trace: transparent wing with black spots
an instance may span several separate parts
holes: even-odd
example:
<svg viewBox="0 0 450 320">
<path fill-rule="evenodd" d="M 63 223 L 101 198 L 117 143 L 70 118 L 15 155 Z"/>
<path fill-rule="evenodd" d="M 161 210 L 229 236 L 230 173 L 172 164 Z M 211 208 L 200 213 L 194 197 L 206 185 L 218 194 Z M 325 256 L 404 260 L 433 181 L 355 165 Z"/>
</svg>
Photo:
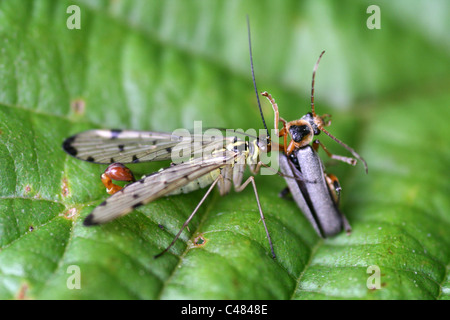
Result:
<svg viewBox="0 0 450 320">
<path fill-rule="evenodd" d="M 130 212 L 134 209 L 142 205 L 146 204 L 163 196 L 178 193 L 180 189 L 192 182 L 196 182 L 199 188 L 203 187 L 212 183 L 220 175 L 220 168 L 232 164 L 236 155 L 234 152 L 226 151 L 221 151 L 208 158 L 195 158 L 190 161 L 174 166 L 169 167 L 147 176 L 142 179 L 128 185 L 111 196 L 93 210 L 83 223 L 87 226 L 104 223 L 111 221 Z"/>
<path fill-rule="evenodd" d="M 178 163 L 182 162 L 196 156 L 201 156 L 204 150 L 219 150 L 233 138 L 215 139 L 215 136 L 209 135 L 204 133 L 200 134 L 191 134 L 184 136 L 163 132 L 142 131 L 130 130 L 89 130 L 77 134 L 66 139 L 63 144 L 63 149 L 70 155 L 78 159 L 94 163 L 102 164 L 121 163 L 135 163 L 153 161 L 171 160 L 174 156 L 178 157 Z"/>
</svg>

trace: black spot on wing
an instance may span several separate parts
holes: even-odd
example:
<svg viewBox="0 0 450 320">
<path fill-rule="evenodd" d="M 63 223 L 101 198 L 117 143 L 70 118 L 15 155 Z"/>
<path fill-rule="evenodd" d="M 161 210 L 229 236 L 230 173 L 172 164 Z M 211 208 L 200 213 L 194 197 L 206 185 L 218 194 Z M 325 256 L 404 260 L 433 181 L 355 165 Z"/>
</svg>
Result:
<svg viewBox="0 0 450 320">
<path fill-rule="evenodd" d="M 78 152 L 76 148 L 74 147 L 73 147 L 72 143 L 74 142 L 75 138 L 75 136 L 71 136 L 73 137 L 68 138 L 64 141 L 62 146 L 64 151 L 68 153 L 68 154 L 72 156 L 76 156 Z"/>
<path fill-rule="evenodd" d="M 136 155 L 133 155 L 132 159 L 132 163 L 139 163 L 140 161 L 137 157 Z"/>
<path fill-rule="evenodd" d="M 137 209 L 136 208 L 141 206 L 145 203 L 142 202 L 141 202 L 134 204 L 132 207 L 133 209 Z"/>
<path fill-rule="evenodd" d="M 99 224 L 93 221 L 94 217 L 93 214 L 89 214 L 85 219 L 83 222 L 83 225 L 86 226 L 91 226 Z"/>
<path fill-rule="evenodd" d="M 119 147 L 118 148 L 120 152 L 123 152 L 124 150 L 124 145 L 122 144 L 117 146 Z"/>
<path fill-rule="evenodd" d="M 119 129 L 112 129 L 111 132 L 111 139 L 117 139 L 120 134 L 123 130 Z"/>
<path fill-rule="evenodd" d="M 95 159 L 93 157 L 89 156 L 86 160 L 86 161 L 91 162 L 95 162 Z"/>
</svg>

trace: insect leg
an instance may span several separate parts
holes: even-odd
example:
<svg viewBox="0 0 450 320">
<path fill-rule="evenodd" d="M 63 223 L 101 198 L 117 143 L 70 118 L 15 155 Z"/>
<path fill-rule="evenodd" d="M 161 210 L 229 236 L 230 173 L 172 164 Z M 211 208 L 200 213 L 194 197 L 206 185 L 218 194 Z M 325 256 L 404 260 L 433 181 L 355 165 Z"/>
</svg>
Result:
<svg viewBox="0 0 450 320">
<path fill-rule="evenodd" d="M 123 181 L 132 181 L 132 182 L 136 181 L 134 176 L 131 170 L 124 165 L 120 163 L 114 163 L 110 164 L 101 176 L 102 182 L 106 188 L 107 192 L 112 195 L 122 189 L 122 187 L 117 185 L 112 182 L 112 180 Z"/>
<path fill-rule="evenodd" d="M 319 140 L 315 140 L 312 145 L 314 150 L 317 152 L 318 150 L 319 144 L 322 148 L 330 158 L 344 162 L 354 166 L 356 165 L 357 161 L 356 159 L 339 155 L 332 154 L 332 153 L 328 151 L 328 150 Z"/>
<path fill-rule="evenodd" d="M 235 189 L 237 193 L 245 189 L 245 188 L 251 181 L 254 191 L 256 200 L 260 214 L 266 233 L 269 243 L 272 255 L 272 256 L 275 260 L 276 257 L 270 235 L 266 224 L 264 215 L 262 211 L 258 194 L 255 181 L 253 176 L 251 176 L 241 185 L 235 185 Z"/>
<path fill-rule="evenodd" d="M 275 132 L 278 136 L 278 125 L 280 120 L 279 117 L 279 112 L 277 104 L 270 94 L 266 91 L 260 93 L 267 98 L 271 104 L 274 111 L 274 118 Z"/>
<path fill-rule="evenodd" d="M 287 121 L 279 116 L 279 112 L 277 104 L 271 95 L 266 91 L 260 93 L 267 98 L 271 104 L 274 111 L 274 125 L 275 133 L 279 136 L 283 136 L 284 138 L 284 151 L 286 152 L 287 139 L 286 128 Z M 279 132 L 278 125 L 280 120 L 283 124 L 283 128 Z"/>
<path fill-rule="evenodd" d="M 367 162 L 353 149 L 338 139 L 332 135 L 326 130 L 322 127 L 319 127 L 320 130 L 338 143 L 346 149 L 355 157 L 361 161 L 364 165 L 366 173 L 366 174 L 368 173 L 368 169 Z"/>
<path fill-rule="evenodd" d="M 276 174 L 282 177 L 287 178 L 293 179 L 298 181 L 302 181 L 306 183 L 315 183 L 318 181 L 314 180 L 306 180 L 301 173 L 297 170 L 297 172 L 293 175 L 288 175 L 269 166 L 261 162 L 258 162 L 254 170 L 250 166 L 250 170 L 255 176 L 259 171 L 261 166 L 262 166 L 272 171 Z"/>
<path fill-rule="evenodd" d="M 220 181 L 218 180 L 223 180 L 223 177 L 220 173 L 219 175 L 216 179 L 211 185 L 207 191 L 194 210 L 185 222 L 168 247 L 167 247 L 160 253 L 154 256 L 155 259 L 158 258 L 168 251 L 175 243 L 181 234 L 183 230 L 187 227 L 189 223 L 192 219 L 196 213 L 207 197 L 213 189 L 215 185 Z"/>
<path fill-rule="evenodd" d="M 334 199 L 337 205 L 338 206 L 339 206 L 340 200 L 340 193 L 342 189 L 339 182 L 338 178 L 333 174 L 326 174 L 325 177 L 326 181 Z"/>
<path fill-rule="evenodd" d="M 342 189 L 339 182 L 338 178 L 333 174 L 325 174 L 325 179 L 331 194 L 337 206 L 339 207 L 340 199 L 340 193 Z M 343 224 L 343 227 L 347 234 L 350 234 L 352 229 L 348 221 L 345 216 L 341 213 L 342 220 Z"/>
</svg>

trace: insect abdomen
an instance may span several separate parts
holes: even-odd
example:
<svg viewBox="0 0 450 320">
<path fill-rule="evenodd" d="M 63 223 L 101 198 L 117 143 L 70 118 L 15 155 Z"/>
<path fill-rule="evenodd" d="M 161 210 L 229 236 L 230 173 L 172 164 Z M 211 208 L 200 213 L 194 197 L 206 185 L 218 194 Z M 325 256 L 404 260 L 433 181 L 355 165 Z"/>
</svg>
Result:
<svg viewBox="0 0 450 320">
<path fill-rule="evenodd" d="M 205 175 L 201 177 L 190 182 L 182 187 L 178 188 L 167 194 L 167 196 L 175 195 L 183 193 L 189 193 L 196 190 L 203 188 L 204 188 L 210 185 L 216 180 L 220 173 L 220 169 L 216 169 Z"/>
</svg>

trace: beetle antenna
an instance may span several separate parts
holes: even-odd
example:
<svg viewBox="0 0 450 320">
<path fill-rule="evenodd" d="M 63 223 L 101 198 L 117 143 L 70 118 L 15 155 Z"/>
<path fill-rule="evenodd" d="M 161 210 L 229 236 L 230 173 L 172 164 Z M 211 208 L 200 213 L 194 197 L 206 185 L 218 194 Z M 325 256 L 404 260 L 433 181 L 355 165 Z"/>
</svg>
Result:
<svg viewBox="0 0 450 320">
<path fill-rule="evenodd" d="M 319 63 L 325 51 L 322 51 L 314 67 L 312 77 L 311 96 L 311 108 L 313 116 L 314 117 L 316 117 L 314 102 L 314 92 L 315 76 Z"/>
<path fill-rule="evenodd" d="M 368 167 L 366 162 L 356 151 L 340 140 L 334 136 L 321 126 L 318 128 L 327 135 L 346 149 L 356 158 L 363 162 L 365 169 L 366 173 L 368 173 Z M 315 75 L 320 61 L 325 51 L 322 51 L 314 67 L 312 77 L 311 98 L 311 108 L 314 119 L 317 116 L 315 112 L 314 99 L 314 93 Z"/>
</svg>

